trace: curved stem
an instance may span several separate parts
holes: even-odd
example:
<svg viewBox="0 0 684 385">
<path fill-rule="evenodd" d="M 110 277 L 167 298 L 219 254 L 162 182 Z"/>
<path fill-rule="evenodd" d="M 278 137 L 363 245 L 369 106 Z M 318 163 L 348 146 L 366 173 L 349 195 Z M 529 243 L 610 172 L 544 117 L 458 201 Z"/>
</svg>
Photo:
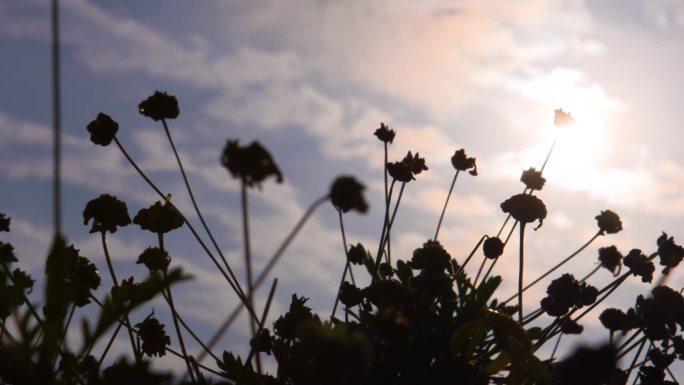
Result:
<svg viewBox="0 0 684 385">
<path fill-rule="evenodd" d="M 253 290 L 252 273 L 251 252 L 249 229 L 248 200 L 247 195 L 247 185 L 243 179 L 241 182 L 241 205 L 243 228 L 243 236 L 244 254 L 246 270 L 247 292 L 247 297 L 250 307 L 254 308 Z M 255 338 L 256 334 L 256 324 L 259 320 L 250 319 L 248 320 L 252 337 Z M 261 370 L 260 359 L 258 353 L 257 355 L 256 362 L 257 370 L 260 374 Z"/>
<path fill-rule="evenodd" d="M 331 316 L 331 322 L 334 317 L 339 300 L 342 285 L 345 281 L 346 275 L 350 268 L 350 263 L 348 257 L 347 258 L 348 253 L 346 237 L 344 226 L 343 218 L 341 210 L 337 210 L 342 238 L 344 253 L 346 261 L 341 280 L 336 297 L 333 308 Z"/>
<path fill-rule="evenodd" d="M 216 251 L 234 281 L 237 282 L 237 278 L 232 274 L 232 270 L 229 265 L 218 244 L 204 219 L 196 201 L 181 160 L 167 125 L 166 119 L 162 119 L 163 126 L 180 170 L 187 191 L 194 209 L 203 227 Z"/>
<path fill-rule="evenodd" d="M 438 234 L 444 217 L 445 213 L 450 197 L 452 193 L 460 170 L 456 170 L 456 172 L 452 180 L 449 191 L 442 210 L 435 233 L 434 237 L 434 241 L 437 241 Z"/>
<path fill-rule="evenodd" d="M 524 255 L 524 235 L 525 223 L 520 223 L 520 230 L 519 253 L 519 270 L 518 291 L 519 321 L 522 326 L 523 323 L 523 277 Z"/>
<path fill-rule="evenodd" d="M 172 314 L 172 318 L 183 356 L 189 374 L 192 382 L 195 383 L 196 381 L 193 369 L 190 363 L 190 359 L 186 349 L 180 328 L 178 320 L 178 314 L 175 307 L 172 296 L 170 285 L 166 285 L 167 302 Z M 164 250 L 163 233 L 158 233 L 159 248 L 162 256 L 165 252 Z M 162 270 L 165 280 L 167 277 L 166 270 Z M 129 332 L 132 336 L 132 333 L 129 328 Z"/>
<path fill-rule="evenodd" d="M 313 213 L 318 206 L 329 199 L 328 194 L 314 201 L 283 241 L 274 254 L 269 260 L 264 269 L 257 277 L 254 283 L 254 290 L 258 289 L 280 258 L 284 252 Z M 245 303 L 241 301 L 233 310 L 212 337 L 207 345 L 211 349 L 219 341 L 241 312 Z M 201 362 L 207 355 L 203 351 L 197 358 L 197 362 Z"/>
<path fill-rule="evenodd" d="M 601 265 L 599 265 L 596 267 L 578 282 L 583 283 L 585 282 L 598 271 L 601 267 Z"/>
<path fill-rule="evenodd" d="M 496 258 L 495 258 L 492 263 L 483 277 L 483 281 L 485 281 L 489 276 L 493 270 L 501 256 L 500 256 Z M 505 248 L 513 233 L 518 224 L 518 221 L 515 221 L 508 234 L 506 238 L 503 242 Z M 496 236 L 499 237 L 500 233 Z M 477 283 L 477 278 L 475 282 Z"/>
<path fill-rule="evenodd" d="M 107 245 L 106 240 L 106 231 L 101 231 L 101 240 L 104 253 L 108 268 L 113 281 L 114 288 L 119 288 L 119 284 L 115 273 L 113 267 Z M 142 358 L 139 351 L 136 348 L 135 340 L 131 331 L 128 330 L 129 339 L 132 347 L 136 362 L 140 362 L 141 358 Z M 127 323 L 131 324 L 127 313 L 124 318 Z M 116 337 L 119 329 L 117 328 L 113 334 L 112 339 Z"/>
</svg>

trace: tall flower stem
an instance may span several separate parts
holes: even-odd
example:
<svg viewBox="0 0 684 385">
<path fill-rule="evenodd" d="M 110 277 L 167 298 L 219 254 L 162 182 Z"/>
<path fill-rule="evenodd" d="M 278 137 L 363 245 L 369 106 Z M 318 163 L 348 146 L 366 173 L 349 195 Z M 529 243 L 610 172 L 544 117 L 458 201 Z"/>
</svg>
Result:
<svg viewBox="0 0 684 385">
<path fill-rule="evenodd" d="M 228 271 L 231 272 L 229 265 L 220 247 L 215 239 L 202 214 L 195 199 L 191 186 L 189 182 L 183 165 L 167 124 L 166 119 L 162 119 L 163 126 L 178 165 L 187 191 L 194 209 L 203 227 L 216 251 Z M 237 282 L 237 280 L 234 276 L 231 278 Z"/>
<path fill-rule="evenodd" d="M 110 274 L 112 278 L 114 287 L 118 289 L 119 285 L 111 260 L 107 245 L 106 238 L 106 232 L 101 230 L 101 240 L 104 253 L 107 264 Z M 140 362 L 141 358 L 140 352 L 136 348 L 135 340 L 131 331 L 128 329 L 128 333 L 133 352 L 136 360 L 136 362 Z M 131 324 L 127 313 L 124 318 L 126 323 Z M 119 329 L 116 329 L 114 334 L 112 338 L 114 338 Z"/>
<path fill-rule="evenodd" d="M 244 254 L 246 270 L 247 292 L 247 297 L 250 307 L 254 308 L 253 291 L 252 272 L 251 249 L 249 227 L 248 202 L 247 185 L 244 180 L 241 180 L 241 205 L 243 228 L 243 236 Z M 258 320 L 249 319 L 250 330 L 253 338 L 256 336 L 256 331 Z M 257 355 L 256 362 L 257 370 L 260 374 L 261 370 L 260 359 L 258 353 Z"/>
<path fill-rule="evenodd" d="M 388 217 L 388 212 L 386 212 L 386 222 L 387 226 L 383 228 L 382 236 L 380 241 L 379 248 L 374 267 L 374 273 L 371 282 L 372 284 L 374 282 L 378 274 L 382 252 L 385 248 L 386 245 L 389 248 L 387 244 L 389 240 L 389 235 L 396 216 L 397 212 L 406 183 L 407 182 L 402 182 L 399 194 L 392 213 L 392 217 Z M 390 189 L 390 196 L 392 193 L 392 189 Z M 391 260 L 388 256 L 388 260 L 392 261 Z M 392 185 L 394 185 L 394 179 Z"/>
<path fill-rule="evenodd" d="M 226 272 L 218 261 L 214 256 L 191 224 L 178 208 L 174 204 L 174 208 L 183 216 L 184 223 L 188 228 L 203 250 L 207 254 L 221 274 L 231 287 L 243 304 L 247 304 L 247 299 L 238 281 L 229 265 L 227 267 L 227 274 Z M 166 199 L 166 195 L 153 183 L 132 158 L 121 144 L 116 136 L 114 140 L 121 152 L 131 165 L 153 190 L 158 194 L 161 199 Z M 251 306 L 248 305 L 248 310 L 254 319 L 258 319 Z"/>
<path fill-rule="evenodd" d="M 258 334 L 262 333 L 270 308 L 277 285 L 278 280 L 274 279 L 273 283 L 270 290 L 262 315 L 258 323 Z M 238 384 L 242 384 L 244 381 L 248 366 L 250 365 L 251 360 L 255 353 L 253 346 L 251 346 L 250 351 L 246 359 L 243 367 L 242 378 Z M 256 355 L 258 358 L 259 353 L 256 351 Z"/>
<path fill-rule="evenodd" d="M 371 284 L 376 281 L 377 270 L 377 266 L 379 266 L 382 256 L 382 252 L 384 249 L 384 241 L 386 232 L 389 226 L 389 214 L 390 204 L 393 188 L 396 182 L 396 179 L 393 179 L 390 185 L 388 196 L 386 202 L 385 212 L 383 221 L 383 225 L 379 242 L 378 249 L 376 256 L 375 265 L 376 267 L 373 275 L 371 278 Z"/>
<path fill-rule="evenodd" d="M 257 277 L 254 283 L 254 290 L 258 289 L 280 258 L 284 252 L 316 209 L 316 208 L 329 199 L 328 194 L 318 199 L 312 203 L 304 214 L 295 225 L 269 260 L 264 269 Z M 212 337 L 207 345 L 211 349 L 216 345 L 238 316 L 242 310 L 245 302 L 240 302 L 233 310 Z M 200 362 L 207 356 L 204 351 L 197 357 L 197 361 Z"/>
<path fill-rule="evenodd" d="M 350 269 L 350 264 L 348 256 L 348 251 L 345 231 L 344 226 L 343 218 L 341 210 L 338 209 L 338 215 L 343 245 L 344 253 L 346 261 L 345 266 L 334 304 L 331 316 L 331 321 L 334 317 L 339 300 L 342 285 L 345 281 L 347 273 Z"/>
<path fill-rule="evenodd" d="M 489 267 L 482 280 L 484 282 L 489 276 L 493 270 L 498 261 L 501 256 L 500 256 L 496 258 L 495 258 Z M 513 233 L 518 224 L 518 221 L 515 221 L 508 234 L 506 238 L 503 242 L 505 248 Z M 497 236 L 497 237 L 500 236 L 500 232 Z M 477 282 L 477 277 L 475 282 L 476 284 Z"/>
<path fill-rule="evenodd" d="M 183 357 L 185 361 L 186 366 L 192 382 L 195 383 L 196 381 L 193 369 L 190 363 L 190 358 L 187 352 L 182 335 L 179 324 L 178 319 L 178 314 L 176 309 L 174 303 L 170 287 L 170 285 L 167 285 L 166 290 L 167 302 L 171 311 L 174 325 L 181 349 Z M 158 233 L 158 238 L 159 246 L 162 256 L 165 252 L 164 250 L 163 233 Z M 166 280 L 167 277 L 166 270 L 163 270 L 163 275 Z M 133 334 L 132 333 L 129 328 L 129 333 Z"/>
<path fill-rule="evenodd" d="M 603 234 L 600 230 L 595 234 L 583 245 L 578 249 L 563 260 L 547 271 L 528 285 L 524 287 L 523 291 L 527 290 L 555 271 L 580 253 L 585 249 L 599 236 Z M 502 303 L 505 304 L 515 297 L 511 297 Z"/>
<path fill-rule="evenodd" d="M 524 255 L 524 237 L 525 223 L 521 221 L 520 226 L 519 256 L 518 295 L 518 302 L 519 310 L 518 308 L 519 320 L 521 326 L 523 322 L 523 277 Z"/>
<path fill-rule="evenodd" d="M 62 216 L 61 203 L 61 88 L 60 54 L 59 17 L 59 0 L 51 0 L 51 54 L 52 100 L 53 124 L 53 211 L 54 229 L 55 235 L 61 234 L 61 220 Z"/>
<path fill-rule="evenodd" d="M 438 236 L 439 232 L 445 213 L 450 197 L 452 193 L 460 170 L 456 170 L 456 172 L 452 180 L 448 194 L 445 201 L 444 206 L 441 213 L 434 236 L 433 241 L 437 241 Z"/>
</svg>

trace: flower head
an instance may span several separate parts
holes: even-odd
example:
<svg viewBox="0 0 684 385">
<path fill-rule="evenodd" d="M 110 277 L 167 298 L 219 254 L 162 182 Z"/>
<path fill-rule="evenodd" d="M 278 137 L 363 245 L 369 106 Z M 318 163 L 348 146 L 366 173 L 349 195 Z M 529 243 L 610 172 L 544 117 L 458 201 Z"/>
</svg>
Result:
<svg viewBox="0 0 684 385">
<path fill-rule="evenodd" d="M 552 384 L 568 384 L 600 385 L 605 383 L 615 373 L 617 362 L 617 349 L 611 344 L 607 344 L 596 348 L 580 347 L 570 356 L 554 366 Z"/>
<path fill-rule="evenodd" d="M 345 281 L 341 284 L 339 299 L 344 305 L 348 307 L 352 307 L 360 304 L 363 299 L 363 294 L 362 290 L 351 284 Z"/>
<path fill-rule="evenodd" d="M 658 253 L 660 260 L 660 265 L 665 266 L 666 274 L 671 269 L 677 266 L 681 262 L 684 257 L 684 248 L 674 242 L 673 236 L 668 237 L 668 235 L 663 232 L 661 236 L 657 239 Z"/>
<path fill-rule="evenodd" d="M 13 251 L 14 249 L 11 244 L 0 241 L 0 264 L 8 265 L 9 264 L 18 261 Z"/>
<path fill-rule="evenodd" d="M 88 202 L 83 212 L 84 225 L 87 225 L 90 219 L 94 219 L 90 233 L 108 231 L 112 233 L 116 232 L 118 226 L 122 227 L 131 223 L 126 204 L 115 197 L 108 194 L 103 194 L 98 197 Z"/>
<path fill-rule="evenodd" d="M 368 212 L 368 205 L 363 195 L 364 185 L 359 182 L 352 176 L 340 176 L 336 178 L 331 187 L 329 195 L 332 203 L 334 207 L 345 213 L 352 209 L 354 209 L 362 213 Z"/>
<path fill-rule="evenodd" d="M 79 250 L 72 245 L 65 249 L 64 257 L 66 258 L 66 262 L 69 267 L 69 279 L 74 285 L 75 295 L 74 302 L 78 307 L 82 307 L 90 303 L 90 294 L 92 290 L 96 290 L 99 286 L 101 281 L 97 267 L 87 258 L 79 255 Z"/>
<path fill-rule="evenodd" d="M 140 103 L 138 107 L 140 113 L 145 116 L 153 119 L 155 122 L 163 119 L 176 119 L 179 115 L 179 108 L 177 99 L 175 96 L 169 95 L 165 92 L 155 91 L 155 93 Z"/>
<path fill-rule="evenodd" d="M 95 144 L 103 146 L 108 146 L 114 138 L 118 130 L 119 124 L 108 115 L 103 113 L 98 113 L 97 117 L 87 125 L 87 130 L 90 134 L 90 140 Z"/>
<path fill-rule="evenodd" d="M 160 357 L 165 355 L 166 346 L 170 345 L 170 337 L 166 334 L 164 325 L 160 323 L 157 319 L 150 315 L 142 322 L 135 325 L 139 330 L 138 334 L 142 342 L 142 351 L 150 357 L 155 356 L 155 355 Z"/>
<path fill-rule="evenodd" d="M 642 282 L 651 282 L 653 277 L 653 272 L 655 271 L 655 267 L 648 257 L 644 255 L 640 249 L 633 249 L 624 257 L 623 261 L 624 265 L 630 269 L 634 276 L 641 276 Z"/>
<path fill-rule="evenodd" d="M 262 352 L 266 353 L 270 355 L 273 348 L 273 338 L 270 334 L 270 330 L 265 328 L 260 330 L 250 341 L 250 346 L 254 352 Z"/>
<path fill-rule="evenodd" d="M 451 158 L 452 165 L 456 170 L 461 171 L 465 171 L 471 169 L 469 173 L 474 176 L 478 175 L 477 173 L 476 158 L 468 157 L 467 156 L 464 149 L 458 149 Z"/>
<path fill-rule="evenodd" d="M 396 134 L 395 130 L 391 130 L 387 125 L 381 122 L 380 124 L 380 128 L 379 128 L 375 130 L 374 135 L 381 141 L 387 143 L 392 143 L 394 138 Z"/>
<path fill-rule="evenodd" d="M 412 269 L 423 270 L 426 274 L 431 275 L 442 273 L 445 269 L 451 268 L 451 256 L 442 246 L 438 241 L 428 240 L 422 247 L 414 250 L 412 258 L 408 263 L 408 264 Z"/>
<path fill-rule="evenodd" d="M 0 213 L 0 231 L 7 232 L 11 231 L 10 230 L 10 224 L 11 218 L 5 215 L 7 214 L 3 213 Z"/>
<path fill-rule="evenodd" d="M 304 305 L 308 300 L 308 298 L 301 297 L 299 298 L 293 293 L 289 310 L 286 314 L 278 318 L 274 323 L 274 330 L 275 334 L 284 339 L 292 339 L 296 337 L 299 332 L 310 324 L 314 317 L 310 308 Z"/>
<path fill-rule="evenodd" d="M 278 167 L 275 163 L 270 153 L 259 143 L 255 141 L 249 145 L 241 148 L 238 140 L 228 140 L 221 157 L 221 163 L 230 172 L 233 177 L 241 179 L 248 187 L 256 186 L 260 188 L 261 184 L 267 177 L 272 176 L 276 177 L 276 183 L 282 183 L 283 177 Z"/>
<path fill-rule="evenodd" d="M 582 325 L 580 325 L 575 321 L 570 318 L 564 318 L 560 323 L 560 328 L 562 333 L 565 334 L 573 334 L 577 335 L 582 333 L 584 329 Z"/>
<path fill-rule="evenodd" d="M 542 171 L 538 171 L 532 167 L 527 170 L 523 172 L 520 179 L 525 185 L 528 189 L 533 190 L 541 190 L 545 184 L 546 180 L 542 175 Z"/>
<path fill-rule="evenodd" d="M 133 219 L 133 223 L 138 225 L 144 230 L 148 230 L 154 233 L 161 234 L 169 232 L 182 226 L 184 222 L 184 218 L 172 204 L 167 199 L 163 205 L 158 201 L 153 205 L 148 208 L 141 209 Z"/>
<path fill-rule="evenodd" d="M 599 248 L 599 259 L 601 266 L 611 271 L 614 275 L 619 274 L 621 267 L 621 262 L 623 257 L 617 248 L 613 245 L 614 246 Z"/>
<path fill-rule="evenodd" d="M 570 113 L 566 112 L 562 109 L 555 109 L 554 114 L 554 124 L 557 126 L 564 126 L 569 125 L 575 123 L 574 119 Z"/>
<path fill-rule="evenodd" d="M 622 230 L 622 223 L 618 215 L 614 212 L 610 210 L 603 211 L 597 216 L 595 218 L 597 221 L 599 229 L 601 230 L 602 234 L 610 234 L 617 233 Z"/>
<path fill-rule="evenodd" d="M 621 310 L 616 308 L 609 308 L 604 310 L 599 317 L 600 321 L 605 328 L 611 331 L 619 331 L 617 330 L 626 331 L 631 329 L 636 326 L 631 318 L 625 313 Z"/>
<path fill-rule="evenodd" d="M 143 264 L 152 272 L 161 271 L 165 271 L 170 264 L 171 258 L 165 250 L 164 250 L 163 254 L 161 249 L 157 247 L 149 247 L 140 254 L 136 263 L 139 264 Z"/>
<path fill-rule="evenodd" d="M 516 194 L 499 205 L 503 211 L 503 212 L 511 214 L 511 216 L 523 224 L 530 223 L 539 220 L 539 224 L 537 228 L 541 227 L 547 214 L 546 208 L 543 202 L 535 196 L 526 194 Z"/>
<path fill-rule="evenodd" d="M 353 264 L 362 265 L 369 257 L 369 253 L 361 243 L 356 244 L 358 245 L 352 245 L 349 249 L 347 253 L 347 258 L 349 262 Z"/>
<path fill-rule="evenodd" d="M 491 259 L 495 259 L 502 255 L 504 250 L 504 244 L 499 237 L 488 237 L 483 244 L 483 250 L 485 257 Z"/>
<path fill-rule="evenodd" d="M 414 157 L 410 150 L 405 157 L 399 162 L 387 162 L 386 167 L 388 172 L 395 180 L 406 183 L 415 180 L 415 176 L 428 169 L 425 163 L 425 159 L 420 157 L 417 152 Z"/>
</svg>

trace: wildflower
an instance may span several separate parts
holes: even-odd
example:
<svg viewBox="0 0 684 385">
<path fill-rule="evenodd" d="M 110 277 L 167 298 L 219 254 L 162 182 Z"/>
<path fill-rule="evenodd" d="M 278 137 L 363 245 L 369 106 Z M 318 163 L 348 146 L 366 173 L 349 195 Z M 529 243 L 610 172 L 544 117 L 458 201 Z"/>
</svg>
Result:
<svg viewBox="0 0 684 385">
<path fill-rule="evenodd" d="M 597 385 L 604 384 L 613 374 L 616 368 L 617 360 L 617 352 L 614 346 L 607 344 L 596 348 L 580 347 L 569 357 L 554 366 L 552 383 L 560 385 L 582 384 L 585 385 Z"/>
<path fill-rule="evenodd" d="M 429 274 L 437 274 L 441 273 L 446 269 L 451 270 L 451 256 L 442 246 L 438 241 L 428 240 L 422 247 L 414 250 L 412 258 L 408 263 L 411 268 L 416 270 L 420 269 Z"/>
<path fill-rule="evenodd" d="M 504 244 L 499 237 L 488 237 L 483 244 L 483 250 L 485 257 L 491 259 L 495 259 L 502 255 L 504 250 Z"/>
<path fill-rule="evenodd" d="M 14 250 L 13 246 L 11 244 L 0 241 L 0 264 L 9 264 L 18 261 L 14 254 L 13 250 Z"/>
<path fill-rule="evenodd" d="M 535 196 L 526 194 L 516 194 L 502 203 L 500 206 L 504 213 L 510 213 L 513 217 L 515 219 L 523 224 L 530 223 L 539 220 L 539 224 L 535 229 L 541 227 L 547 214 L 546 208 L 543 202 Z"/>
<path fill-rule="evenodd" d="M 525 184 L 528 189 L 533 190 L 541 190 L 545 184 L 546 180 L 542 175 L 542 171 L 537 171 L 532 167 L 522 173 L 520 180 Z"/>
<path fill-rule="evenodd" d="M 135 325 L 138 329 L 138 335 L 142 341 L 142 351 L 150 357 L 155 356 L 155 355 L 160 357 L 165 355 L 166 346 L 170 345 L 170 337 L 166 334 L 164 325 L 160 323 L 157 319 L 150 315 L 142 322 Z"/>
<path fill-rule="evenodd" d="M 144 264 L 151 272 L 162 271 L 166 270 L 170 263 L 171 259 L 167 252 L 165 250 L 162 254 L 162 250 L 157 247 L 149 247 L 140 254 L 136 263 L 139 264 Z"/>
<path fill-rule="evenodd" d="M 114 138 L 118 130 L 119 124 L 108 115 L 103 113 L 98 113 L 97 117 L 87 125 L 87 130 L 90 134 L 90 140 L 95 144 L 103 146 L 108 146 Z"/>
<path fill-rule="evenodd" d="M 375 130 L 374 135 L 381 141 L 387 143 L 392 143 L 394 138 L 396 134 L 395 130 L 391 130 L 387 125 L 381 122 L 380 124 L 380 128 L 379 128 Z"/>
<path fill-rule="evenodd" d="M 580 293 L 580 301 L 578 306 L 585 305 L 589 305 L 593 304 L 596 300 L 598 295 L 598 289 L 591 285 L 584 283 L 583 282 L 580 286 L 581 295 Z"/>
<path fill-rule="evenodd" d="M 624 257 L 623 261 L 624 265 L 628 267 L 635 276 L 641 276 L 642 282 L 646 282 L 651 283 L 653 276 L 653 272 L 655 271 L 655 267 L 648 257 L 643 254 L 641 250 L 637 249 L 633 249 Z"/>
<path fill-rule="evenodd" d="M 555 109 L 554 114 L 554 124 L 557 126 L 564 126 L 569 125 L 575 123 L 574 119 L 570 113 L 566 112 L 562 109 Z"/>
<path fill-rule="evenodd" d="M 655 347 L 654 347 L 647 353 L 648 357 L 656 368 L 661 368 L 663 369 L 669 367 L 673 362 L 676 356 L 675 354 L 666 354 L 661 350 Z"/>
<path fill-rule="evenodd" d="M 360 304 L 363 299 L 363 295 L 362 290 L 351 284 L 345 281 L 340 288 L 340 292 L 339 299 L 345 306 L 350 307 Z"/>
<path fill-rule="evenodd" d="M 274 332 L 280 337 L 284 339 L 292 339 L 296 337 L 299 331 L 308 326 L 312 321 L 314 317 L 310 308 L 304 305 L 309 299 L 303 297 L 299 298 L 293 293 L 289 310 L 286 314 L 278 318 L 274 323 Z"/>
<path fill-rule="evenodd" d="M 69 268 L 69 280 L 74 284 L 75 294 L 74 303 L 79 307 L 83 307 L 90 302 L 90 295 L 92 290 L 96 290 L 99 286 L 101 281 L 97 267 L 87 258 L 79 255 L 79 250 L 72 245 L 65 249 L 64 255 L 67 261 Z"/>
<path fill-rule="evenodd" d="M 184 221 L 183 217 L 173 205 L 168 200 L 162 205 L 160 201 L 158 201 L 153 205 L 148 208 L 141 209 L 133 219 L 133 223 L 138 225 L 144 230 L 148 230 L 154 233 L 163 234 L 175 229 L 179 228 L 183 225 Z"/>
<path fill-rule="evenodd" d="M 352 209 L 354 209 L 362 213 L 368 212 L 368 205 L 363 195 L 364 185 L 359 182 L 352 176 L 338 176 L 332 184 L 330 191 L 329 196 L 334 207 L 345 213 Z"/>
<path fill-rule="evenodd" d="M 618 250 L 614 244 L 613 246 L 600 248 L 599 251 L 599 259 L 601 266 L 609 270 L 615 275 L 619 274 L 621 267 L 621 262 L 623 258 L 622 254 Z"/>
<path fill-rule="evenodd" d="M 415 180 L 415 175 L 419 174 L 423 171 L 428 169 L 425 163 L 425 159 L 420 157 L 417 152 L 415 156 L 409 151 L 405 157 L 399 162 L 388 162 L 386 166 L 388 173 L 396 180 L 405 183 Z"/>
<path fill-rule="evenodd" d="M 131 277 L 124 279 L 120 282 L 118 287 L 114 285 L 111 289 L 112 296 L 119 296 L 125 301 L 130 301 L 137 292 L 141 285 L 142 284 L 134 282 L 134 277 Z"/>
<path fill-rule="evenodd" d="M 0 231 L 5 232 L 10 232 L 10 227 L 9 229 L 11 218 L 5 215 L 7 214 L 4 213 L 0 213 Z"/>
<path fill-rule="evenodd" d="M 116 232 L 118 226 L 125 226 L 131 223 L 126 204 L 115 197 L 108 194 L 102 194 L 99 197 L 89 201 L 83 211 L 84 225 L 87 225 L 91 218 L 93 222 L 90 233 L 99 232 L 104 232 L 108 231 L 112 233 Z"/>
<path fill-rule="evenodd" d="M 605 328 L 611 331 L 618 331 L 616 330 L 626 331 L 632 328 L 633 326 L 630 321 L 628 316 L 622 310 L 614 308 L 609 308 L 604 310 L 599 317 L 600 321 Z"/>
<path fill-rule="evenodd" d="M 261 329 L 250 341 L 250 346 L 254 352 L 262 352 L 266 353 L 270 355 L 273 348 L 273 339 L 270 333 L 269 329 Z"/>
<path fill-rule="evenodd" d="M 277 183 L 282 183 L 283 177 L 278 167 L 275 163 L 270 153 L 259 143 L 254 140 L 250 145 L 240 148 L 238 140 L 228 140 L 221 157 L 221 163 L 231 174 L 234 178 L 239 178 L 249 187 L 255 186 L 259 188 L 261 183 L 269 176 L 274 176 Z"/>
<path fill-rule="evenodd" d="M 365 297 L 373 304 L 379 308 L 382 309 L 392 306 L 402 306 L 411 303 L 410 294 L 407 288 L 403 286 L 398 282 L 393 280 L 377 280 L 371 285 L 363 290 Z"/>
<path fill-rule="evenodd" d="M 675 244 L 673 237 L 669 237 L 664 231 L 661 236 L 657 239 L 658 253 L 660 260 L 660 265 L 666 266 L 664 273 L 666 274 L 671 269 L 677 266 L 681 262 L 684 257 L 684 249 L 682 246 Z"/>
<path fill-rule="evenodd" d="M 596 221 L 597 219 L 599 229 L 600 229 L 602 234 L 610 234 L 617 233 L 622 230 L 622 222 L 617 214 L 610 210 L 601 211 L 600 215 L 595 217 Z"/>
<path fill-rule="evenodd" d="M 573 334 L 577 335 L 582 333 L 584 329 L 582 325 L 580 325 L 575 321 L 570 318 L 564 318 L 560 323 L 560 329 L 563 334 Z"/>
<path fill-rule="evenodd" d="M 573 306 L 582 306 L 581 299 L 582 290 L 577 280 L 570 274 L 563 274 L 561 277 L 554 280 L 550 283 L 547 289 L 548 296 L 541 300 L 541 305 L 542 309 L 552 316 L 560 316 L 566 314 Z"/>
<path fill-rule="evenodd" d="M 476 158 L 468 157 L 467 156 L 464 149 L 458 149 L 451 158 L 451 162 L 453 167 L 458 171 L 465 171 L 471 169 L 469 173 L 474 176 L 478 176 L 476 162 Z"/>
<path fill-rule="evenodd" d="M 426 165 L 425 158 L 421 158 L 417 152 L 413 158 L 412 157 L 411 164 L 411 170 L 414 175 L 418 175 L 419 174 L 423 171 L 427 171 L 429 169 Z M 406 156 L 410 157 L 410 153 Z"/>
<path fill-rule="evenodd" d="M 164 119 L 174 119 L 178 117 L 179 113 L 179 108 L 177 99 L 175 96 L 169 95 L 165 92 L 155 91 L 154 95 L 150 96 L 139 104 L 138 108 L 140 113 L 145 116 L 151 118 L 155 121 L 158 121 Z"/>
<path fill-rule="evenodd" d="M 360 242 L 356 245 L 352 245 L 349 249 L 347 253 L 347 258 L 349 262 L 353 264 L 362 265 L 369 257 L 368 252 Z"/>
</svg>

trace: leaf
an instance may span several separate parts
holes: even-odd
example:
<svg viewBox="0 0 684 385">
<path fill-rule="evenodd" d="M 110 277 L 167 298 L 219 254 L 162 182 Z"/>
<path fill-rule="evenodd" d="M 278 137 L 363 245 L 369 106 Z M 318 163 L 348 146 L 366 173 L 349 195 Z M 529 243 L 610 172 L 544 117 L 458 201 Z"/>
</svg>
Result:
<svg viewBox="0 0 684 385">
<path fill-rule="evenodd" d="M 478 302 L 484 305 L 486 304 L 499 286 L 502 280 L 500 276 L 493 276 L 481 283 L 477 289 L 476 294 L 478 298 Z"/>
<path fill-rule="evenodd" d="M 58 350 L 63 328 L 63 325 L 72 296 L 64 293 L 70 293 L 71 288 L 68 284 L 66 280 L 70 270 L 66 253 L 66 240 L 59 234 L 54 238 L 51 250 L 47 258 L 46 265 L 46 269 L 47 281 L 45 287 L 45 305 L 44 312 L 45 316 L 43 325 L 44 331 L 44 335 L 40 349 L 39 362 L 40 366 L 47 368 L 51 367 Z"/>
<path fill-rule="evenodd" d="M 413 275 L 412 269 L 402 260 L 398 260 L 397 263 L 397 267 L 396 272 L 397 276 L 403 285 L 408 287 L 410 282 L 410 279 Z"/>
</svg>

